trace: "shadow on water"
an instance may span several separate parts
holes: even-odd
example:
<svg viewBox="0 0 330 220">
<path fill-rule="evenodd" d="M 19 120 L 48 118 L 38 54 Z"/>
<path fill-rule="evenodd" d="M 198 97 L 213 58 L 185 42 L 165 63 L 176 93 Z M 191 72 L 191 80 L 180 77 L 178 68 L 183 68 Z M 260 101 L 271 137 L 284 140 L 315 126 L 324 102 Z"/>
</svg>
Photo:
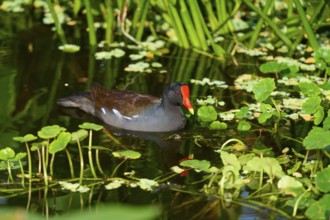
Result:
<svg viewBox="0 0 330 220">
<path fill-rule="evenodd" d="M 230 84 L 236 75 L 243 69 L 246 73 L 249 68 L 254 69 L 253 62 L 243 63 L 238 66 L 233 65 L 232 60 L 225 62 L 209 58 L 195 52 L 180 49 L 169 45 L 171 53 L 153 59 L 158 62 L 163 64 L 162 71 L 158 70 L 148 73 L 125 72 L 124 70 L 131 61 L 128 55 L 134 51 L 128 51 L 124 58 L 99 61 L 95 60 L 94 54 L 98 49 L 82 50 L 75 54 L 65 54 L 58 50 L 54 39 L 54 33 L 42 27 L 35 26 L 27 31 L 20 31 L 9 40 L 6 45 L 7 57 L 1 59 L 0 76 L 0 86 L 2 90 L 0 97 L 0 107 L 2 111 L 0 117 L 0 146 L 10 146 L 18 150 L 24 150 L 23 146 L 12 140 L 13 136 L 20 136 L 30 133 L 36 134 L 39 129 L 45 125 L 58 124 L 71 131 L 76 130 L 83 121 L 96 120 L 80 112 L 76 117 L 68 117 L 73 113 L 60 114 L 56 105 L 56 99 L 81 91 L 88 90 L 92 82 L 99 82 L 108 88 L 127 89 L 153 95 L 160 97 L 164 86 L 174 81 L 190 83 L 190 79 L 202 79 L 206 77 L 215 80 L 222 80 Z M 117 190 L 105 191 L 101 181 L 93 187 L 91 192 L 86 194 L 68 193 L 51 187 L 47 190 L 37 184 L 32 196 L 32 209 L 42 213 L 55 214 L 84 206 L 101 203 L 146 204 L 160 204 L 162 208 L 162 215 L 164 219 L 238 219 L 244 215 L 244 219 L 249 219 L 257 213 L 241 214 L 247 210 L 238 205 L 226 204 L 216 199 L 203 197 L 198 191 L 199 187 L 193 184 L 188 184 L 198 180 L 201 175 L 189 173 L 188 177 L 176 177 L 171 180 L 171 185 L 162 187 L 152 193 L 132 188 L 124 187 Z M 95 142 L 112 150 L 120 149 L 124 146 L 142 153 L 142 160 L 133 161 L 121 168 L 121 172 L 135 170 L 137 176 L 142 176 L 146 178 L 155 178 L 169 171 L 172 166 L 178 165 L 179 161 L 191 154 L 199 155 L 200 158 L 214 159 L 209 153 L 213 149 L 204 149 L 196 147 L 194 132 L 203 130 L 193 123 L 197 119 L 189 118 L 190 123 L 187 129 L 173 134 L 160 134 L 133 132 L 109 129 L 112 139 L 107 136 L 106 132 L 96 136 Z M 222 89 L 191 85 L 191 96 L 193 101 L 201 96 L 212 95 L 219 97 L 229 97 Z M 61 154 L 56 161 L 55 177 L 59 179 L 68 177 L 67 163 Z M 111 153 L 103 153 L 101 163 L 108 175 L 118 163 L 118 159 L 111 157 Z M 27 202 L 26 194 L 20 195 L 3 201 L 8 206 L 25 206 Z M 166 190 L 167 187 L 178 187 L 178 190 Z M 195 192 L 192 194 L 183 193 L 184 191 Z M 48 195 L 47 202 L 44 198 L 44 194 Z M 179 187 L 187 184 L 184 190 Z M 263 219 L 262 215 L 258 213 L 258 218 Z"/>
</svg>

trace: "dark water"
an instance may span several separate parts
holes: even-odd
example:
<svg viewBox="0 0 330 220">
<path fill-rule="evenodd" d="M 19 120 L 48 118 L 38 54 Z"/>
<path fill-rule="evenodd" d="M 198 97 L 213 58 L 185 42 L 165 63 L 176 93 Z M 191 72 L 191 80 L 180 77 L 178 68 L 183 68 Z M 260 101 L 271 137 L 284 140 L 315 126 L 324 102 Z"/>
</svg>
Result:
<svg viewBox="0 0 330 220">
<path fill-rule="evenodd" d="M 168 45 L 170 53 L 153 59 L 164 65 L 161 69 L 166 71 L 155 71 L 151 73 L 133 73 L 125 72 L 124 68 L 131 62 L 128 55 L 134 51 L 127 50 L 124 58 L 115 58 L 105 61 L 96 61 L 94 57 L 95 50 L 83 46 L 80 52 L 72 54 L 66 54 L 57 49 L 58 43 L 56 36 L 49 28 L 39 25 L 28 25 L 10 31 L 6 34 L 2 33 L 0 65 L 0 106 L 1 110 L 0 119 L 0 146 L 10 146 L 18 152 L 25 152 L 24 146 L 12 140 L 13 136 L 22 136 L 29 133 L 36 134 L 43 126 L 55 124 L 65 127 L 70 131 L 78 130 L 78 125 L 85 121 L 99 121 L 81 112 L 67 112 L 56 105 L 56 100 L 79 91 L 88 90 L 92 82 L 97 82 L 108 88 L 127 89 L 161 97 L 163 87 L 173 81 L 190 83 L 190 79 L 202 79 L 206 77 L 215 80 L 224 80 L 230 85 L 233 79 L 238 75 L 244 72 L 254 71 L 256 67 L 250 62 L 240 62 L 236 67 L 232 59 L 221 61 L 190 51 L 184 50 Z M 170 171 L 170 167 L 177 165 L 181 159 L 193 153 L 197 159 L 206 159 L 214 161 L 216 156 L 211 148 L 199 148 L 194 141 L 194 135 L 199 134 L 209 136 L 208 145 L 221 143 L 234 133 L 229 132 L 225 134 L 217 135 L 200 127 L 195 115 L 188 119 L 187 129 L 175 133 L 179 139 L 169 138 L 171 134 L 126 134 L 116 131 L 109 131 L 121 144 L 117 144 L 103 132 L 96 133 L 93 139 L 95 144 L 114 150 L 120 150 L 124 147 L 141 152 L 142 156 L 140 160 L 127 162 L 117 173 L 135 170 L 136 176 L 153 179 Z M 197 195 L 168 190 L 164 187 L 154 192 L 148 192 L 136 189 L 123 187 L 117 190 L 105 191 L 101 184 L 96 184 L 90 197 L 84 199 L 84 205 L 94 205 L 100 203 L 116 203 L 141 205 L 158 204 L 162 206 L 162 219 L 268 219 L 270 213 L 264 214 L 236 205 L 224 204 L 217 200 L 199 195 L 197 189 L 203 185 L 189 184 L 200 179 L 199 174 L 190 174 L 186 177 L 178 177 L 171 179 L 171 183 L 180 186 L 187 185 L 187 190 L 197 192 Z M 58 189 L 48 189 L 48 205 L 47 209 L 50 215 L 76 209 L 81 206 L 81 199 L 69 193 L 64 193 Z M 191 98 L 193 102 L 198 98 L 207 95 L 213 95 L 222 100 L 228 99 L 229 95 L 223 89 L 191 85 Z M 69 178 L 68 165 L 64 154 L 60 154 L 56 160 L 55 165 L 54 177 L 59 179 Z M 44 189 L 33 191 L 31 203 L 31 209 L 41 213 L 45 213 Z M 108 152 L 102 152 L 101 157 L 101 163 L 105 173 L 109 175 L 119 161 Z M 8 199 L 0 199 L 1 203 L 7 206 L 26 207 L 27 201 L 27 194 Z M 73 155 L 77 155 L 77 151 L 72 149 Z"/>
</svg>

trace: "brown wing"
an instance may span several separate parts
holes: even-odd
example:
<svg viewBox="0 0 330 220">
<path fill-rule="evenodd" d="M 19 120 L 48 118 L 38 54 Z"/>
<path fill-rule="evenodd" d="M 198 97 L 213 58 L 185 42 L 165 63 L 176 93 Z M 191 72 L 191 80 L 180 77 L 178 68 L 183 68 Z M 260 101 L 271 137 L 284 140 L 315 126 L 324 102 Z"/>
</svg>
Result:
<svg viewBox="0 0 330 220">
<path fill-rule="evenodd" d="M 105 88 L 98 84 L 93 84 L 91 89 L 92 99 L 95 104 L 95 107 L 98 109 L 105 107 L 109 109 L 117 109 L 122 115 L 129 116 L 138 115 L 142 111 L 147 108 L 151 107 L 153 105 L 160 103 L 160 99 L 156 97 L 142 94 L 126 90 L 121 91 L 119 90 L 109 90 Z"/>
</svg>

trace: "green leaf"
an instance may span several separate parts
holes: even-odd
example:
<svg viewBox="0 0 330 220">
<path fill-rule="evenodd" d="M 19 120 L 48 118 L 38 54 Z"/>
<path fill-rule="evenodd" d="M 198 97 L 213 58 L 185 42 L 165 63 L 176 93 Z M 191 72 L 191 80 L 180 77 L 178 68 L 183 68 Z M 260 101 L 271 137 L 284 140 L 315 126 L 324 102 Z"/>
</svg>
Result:
<svg viewBox="0 0 330 220">
<path fill-rule="evenodd" d="M 215 121 L 217 118 L 217 113 L 214 107 L 212 106 L 203 106 L 199 108 L 197 112 L 198 117 L 201 121 L 208 122 Z"/>
<path fill-rule="evenodd" d="M 309 114 L 313 114 L 319 109 L 321 101 L 321 98 L 318 96 L 312 96 L 314 97 L 310 97 L 305 100 L 302 105 L 302 109 L 305 113 Z"/>
<path fill-rule="evenodd" d="M 271 105 L 267 104 L 261 103 L 260 107 L 260 111 L 262 112 L 258 118 L 258 122 L 261 123 L 265 123 L 267 120 L 268 119 L 272 117 L 273 115 L 273 111 L 274 111 Z"/>
<path fill-rule="evenodd" d="M 320 191 L 326 193 L 330 192 L 330 167 L 327 167 L 321 171 L 317 172 L 315 178 L 316 185 Z"/>
<path fill-rule="evenodd" d="M 49 153 L 54 154 L 66 148 L 67 145 L 71 139 L 71 134 L 68 132 L 61 132 L 55 140 L 51 142 L 50 146 L 49 147 Z"/>
<path fill-rule="evenodd" d="M 13 140 L 23 143 L 32 141 L 37 139 L 37 137 L 31 134 L 28 134 L 24 136 L 14 137 L 13 136 Z"/>
<path fill-rule="evenodd" d="M 210 125 L 210 129 L 213 130 L 223 130 L 228 128 L 226 127 L 228 127 L 226 123 L 218 121 L 213 121 Z"/>
<path fill-rule="evenodd" d="M 249 107 L 245 106 L 241 108 L 240 111 L 235 113 L 235 116 L 240 119 L 242 119 L 246 117 L 247 117 L 249 111 Z"/>
<path fill-rule="evenodd" d="M 282 63 L 277 61 L 270 61 L 268 62 L 267 62 L 261 65 L 259 68 L 262 73 L 278 73 L 288 68 L 288 65 L 286 63 Z"/>
<path fill-rule="evenodd" d="M 315 125 L 319 125 L 323 120 L 324 116 L 324 110 L 322 106 L 321 105 L 315 113 L 314 115 L 315 119 L 314 117 L 314 123 Z"/>
<path fill-rule="evenodd" d="M 122 158 L 127 159 L 137 159 L 141 157 L 141 154 L 139 152 L 131 150 L 127 150 L 125 151 L 117 151 L 112 153 L 114 157 Z"/>
<path fill-rule="evenodd" d="M 257 157 L 256 157 L 251 160 L 247 162 L 247 164 L 242 168 L 247 171 L 252 171 L 261 172 L 262 170 L 270 176 L 270 177 L 275 176 L 280 178 L 281 177 L 285 175 L 282 168 L 279 163 L 279 161 L 274 158 L 266 157 L 261 158 Z"/>
<path fill-rule="evenodd" d="M 313 127 L 311 131 L 308 134 L 303 141 L 303 146 L 305 146 L 305 148 L 309 150 L 314 149 L 323 149 L 330 145 L 330 131 L 319 127 Z"/>
<path fill-rule="evenodd" d="M 247 131 L 251 129 L 251 124 L 249 122 L 245 121 L 240 121 L 238 125 L 238 130 L 241 131 Z"/>
<path fill-rule="evenodd" d="M 17 161 L 22 159 L 26 157 L 27 153 L 23 152 L 19 152 L 18 155 L 17 153 L 14 159 L 15 160 Z"/>
<path fill-rule="evenodd" d="M 220 153 L 221 155 L 221 159 L 224 165 L 229 165 L 233 166 L 235 170 L 239 171 L 241 168 L 241 167 L 236 155 L 234 154 L 229 154 L 229 153 L 225 151 L 221 151 Z"/>
<path fill-rule="evenodd" d="M 31 151 L 34 151 L 39 149 L 44 146 L 47 146 L 48 142 L 45 140 L 40 142 L 34 143 L 32 143 Z"/>
<path fill-rule="evenodd" d="M 330 194 L 325 194 L 321 199 L 315 202 L 306 210 L 305 214 L 309 219 L 313 219 L 324 220 L 328 219 L 327 215 L 330 210 L 330 205 L 329 207 L 330 201 Z"/>
<path fill-rule="evenodd" d="M 329 130 L 330 130 L 330 110 L 328 110 L 327 115 L 327 116 L 323 122 L 323 128 Z"/>
<path fill-rule="evenodd" d="M 71 133 L 71 140 L 72 142 L 76 142 L 78 140 L 82 140 L 86 138 L 87 136 L 88 138 L 88 131 L 84 129 L 80 129 L 80 130 Z"/>
<path fill-rule="evenodd" d="M 0 150 L 0 160 L 7 160 L 11 159 L 15 157 L 15 151 L 12 149 L 8 147 L 5 148 Z"/>
<path fill-rule="evenodd" d="M 299 87 L 304 95 L 309 96 L 316 96 L 320 94 L 321 92 L 320 88 L 313 82 L 300 82 L 299 85 Z"/>
<path fill-rule="evenodd" d="M 55 138 L 61 131 L 65 131 L 66 129 L 62 127 L 61 127 L 58 125 L 53 125 L 51 126 L 47 126 L 43 127 L 39 132 L 38 130 L 38 136 L 41 138 L 46 139 Z"/>
<path fill-rule="evenodd" d="M 278 188 L 285 194 L 291 195 L 297 191 L 293 189 L 295 188 L 297 188 L 302 191 L 303 191 L 303 187 L 302 183 L 297 180 L 293 177 L 285 175 L 286 176 L 282 176 L 278 182 Z"/>
<path fill-rule="evenodd" d="M 265 78 L 256 84 L 253 88 L 253 92 L 255 96 L 255 99 L 259 102 L 265 101 L 271 94 L 276 87 L 274 81 L 274 79 L 269 78 Z"/>
<path fill-rule="evenodd" d="M 79 124 L 79 128 L 90 130 L 93 130 L 98 131 L 104 128 L 103 127 L 103 126 L 93 123 L 86 122 L 84 123 L 80 125 Z"/>
<path fill-rule="evenodd" d="M 186 167 L 192 168 L 196 170 L 197 172 L 202 171 L 204 171 L 209 172 L 210 164 L 210 162 L 206 160 L 199 160 L 193 159 L 191 160 L 186 160 L 181 162 L 180 165 Z"/>
</svg>

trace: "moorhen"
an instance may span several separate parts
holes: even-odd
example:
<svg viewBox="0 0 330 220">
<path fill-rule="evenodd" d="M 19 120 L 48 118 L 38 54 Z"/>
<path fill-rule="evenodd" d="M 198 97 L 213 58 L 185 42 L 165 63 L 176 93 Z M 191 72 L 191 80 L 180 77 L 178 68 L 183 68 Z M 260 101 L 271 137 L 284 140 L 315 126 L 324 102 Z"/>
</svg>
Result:
<svg viewBox="0 0 330 220">
<path fill-rule="evenodd" d="M 61 106 L 78 108 L 101 119 L 106 124 L 119 128 L 132 131 L 155 132 L 165 132 L 178 130 L 184 127 L 186 123 L 186 119 L 180 105 L 186 107 L 193 115 L 194 113 L 189 97 L 190 93 L 188 85 L 180 83 L 172 83 L 164 89 L 162 100 L 156 97 L 125 90 L 124 91 L 116 90 L 108 90 L 100 85 L 98 84 L 93 84 L 90 92 L 84 92 L 64 98 L 58 100 L 57 103 Z"/>
</svg>

